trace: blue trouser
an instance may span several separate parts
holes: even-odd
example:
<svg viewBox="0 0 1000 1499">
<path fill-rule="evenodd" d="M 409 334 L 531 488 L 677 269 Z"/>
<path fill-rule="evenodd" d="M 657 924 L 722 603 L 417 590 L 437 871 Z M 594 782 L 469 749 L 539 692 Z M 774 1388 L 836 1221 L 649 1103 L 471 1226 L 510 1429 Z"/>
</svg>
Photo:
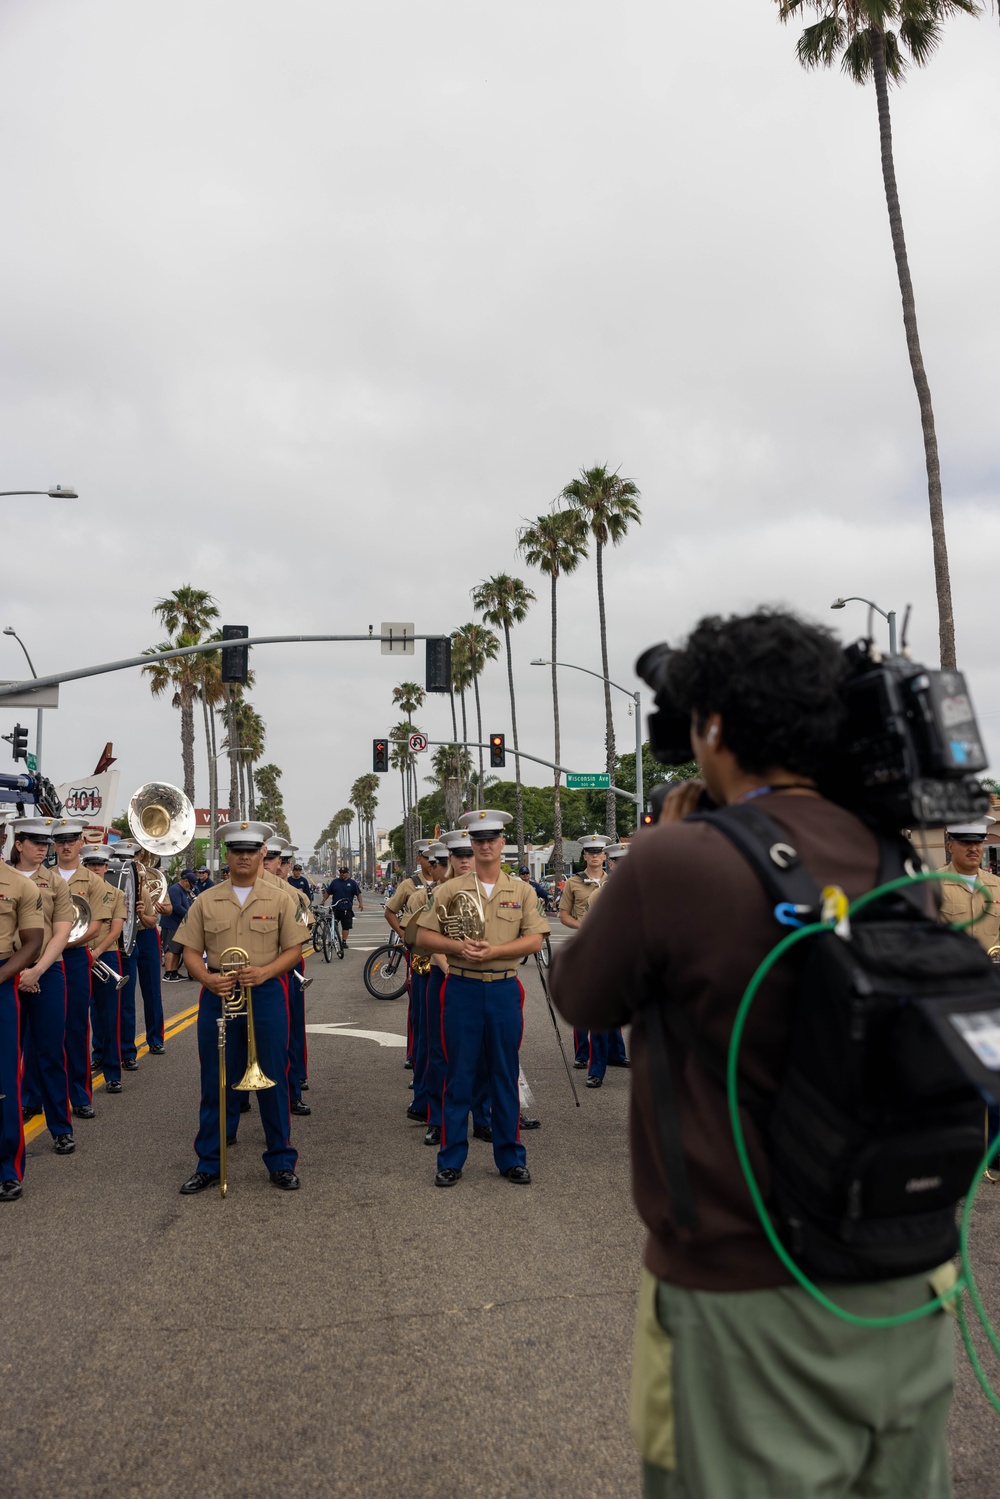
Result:
<svg viewBox="0 0 1000 1499">
<path fill-rule="evenodd" d="M 67 986 L 65 1050 L 71 1104 L 73 1108 L 90 1105 L 92 1100 L 89 1026 L 91 991 L 91 957 L 86 947 L 64 949 L 63 957 Z"/>
<path fill-rule="evenodd" d="M 468 1117 L 473 1104 L 477 1070 L 484 1053 L 488 1073 L 494 1160 L 501 1173 L 526 1164 L 526 1152 L 520 1142 L 519 1069 L 518 1056 L 523 1027 L 523 988 L 516 977 L 491 982 L 450 974 L 442 988 L 441 1005 L 446 1071 L 442 1102 L 442 1133 L 437 1167 L 462 1170 L 468 1153 Z"/>
<path fill-rule="evenodd" d="M 607 1066 L 610 1033 L 606 1031 L 590 1031 L 590 1039 L 588 1077 L 604 1077 Z"/>
<path fill-rule="evenodd" d="M 988 1143 L 992 1143 L 1000 1132 L 1000 1104 L 990 1104 L 987 1109 L 987 1133 Z M 990 1169 L 995 1171 L 1000 1168 L 995 1160 Z"/>
<path fill-rule="evenodd" d="M 98 1060 L 106 1082 L 121 1081 L 120 991 L 114 983 L 104 981 L 93 974 L 92 985 L 93 1043 L 95 1056 Z M 116 973 L 121 973 L 121 955 L 113 949 L 101 955 L 101 960 Z"/>
<path fill-rule="evenodd" d="M 426 1114 L 428 1110 L 427 1069 L 428 1059 L 428 1034 L 426 998 L 430 975 L 417 973 L 414 969 L 411 973 L 410 1006 L 413 1015 L 411 1057 L 413 1068 L 413 1098 L 410 1107 Z"/>
<path fill-rule="evenodd" d="M 131 955 L 120 954 L 122 970 L 128 980 L 119 992 L 121 1054 L 122 1060 L 135 1060 L 137 1056 L 136 1037 L 136 993 L 138 962 L 137 948 L 133 947 Z"/>
<path fill-rule="evenodd" d="M 25 1153 L 20 1082 L 19 1009 L 16 979 L 11 979 L 0 985 L 0 1091 L 4 1096 L 0 1101 L 0 1181 L 22 1180 Z"/>
<path fill-rule="evenodd" d="M 608 1053 L 609 1061 L 618 1062 L 627 1062 L 627 1056 L 622 1029 L 620 1027 L 608 1033 L 609 1042 L 608 1047 Z"/>
<path fill-rule="evenodd" d="M 46 1124 L 53 1137 L 72 1133 L 65 1049 L 65 1029 L 67 994 L 65 971 L 62 961 L 56 961 L 39 979 L 38 994 L 27 993 L 18 986 L 21 1015 L 21 1043 L 23 1055 L 22 1106 L 35 1110 L 44 1107 Z"/>
<path fill-rule="evenodd" d="M 440 1127 L 442 1120 L 442 1096 L 446 1072 L 444 1043 L 441 1020 L 441 993 L 446 975 L 437 965 L 432 965 L 426 988 L 426 1006 L 427 1059 L 426 1086 L 429 1125 Z M 489 1077 L 484 1046 L 481 1050 L 474 1080 L 471 1108 L 474 1126 L 481 1128 L 490 1125 Z"/>
<path fill-rule="evenodd" d="M 289 1037 L 288 1060 L 289 1094 L 292 1101 L 300 1101 L 302 1092 L 301 1085 L 306 1077 L 306 1012 L 304 987 L 294 973 L 289 973 L 285 978 L 288 993 L 290 1033 Z M 305 976 L 305 961 L 300 959 L 295 971 Z"/>
<path fill-rule="evenodd" d="M 164 1018 L 161 983 L 161 953 L 159 932 L 155 927 L 147 928 L 140 927 L 136 940 L 134 955 L 136 959 L 138 983 L 142 994 L 146 1040 L 147 1044 L 164 1045 Z"/>
<path fill-rule="evenodd" d="M 573 1032 L 574 1050 L 574 1060 L 582 1064 L 588 1063 L 590 1050 L 589 1031 L 574 1028 Z"/>
<path fill-rule="evenodd" d="M 262 1159 L 270 1172 L 295 1169 L 298 1153 L 291 1147 L 288 1072 L 289 1016 L 285 983 L 277 977 L 251 990 L 255 1033 L 260 1067 L 277 1085 L 256 1093 L 266 1144 Z M 197 1030 L 201 1080 L 201 1096 L 198 1132 L 195 1141 L 199 1171 L 217 1177 L 220 1173 L 218 1020 L 221 1012 L 221 1000 L 204 987 L 200 992 Z M 227 1078 L 226 1127 L 229 1138 L 237 1134 L 242 1094 L 232 1086 L 241 1080 L 247 1064 L 247 1022 L 245 1016 L 230 1020 L 226 1026 L 226 1070 Z"/>
</svg>

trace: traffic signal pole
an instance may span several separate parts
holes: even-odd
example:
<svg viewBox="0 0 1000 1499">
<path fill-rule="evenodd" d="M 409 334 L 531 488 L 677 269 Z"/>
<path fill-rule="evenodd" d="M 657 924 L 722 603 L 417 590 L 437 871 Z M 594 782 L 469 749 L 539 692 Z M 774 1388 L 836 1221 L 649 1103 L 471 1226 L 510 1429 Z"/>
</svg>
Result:
<svg viewBox="0 0 1000 1499">
<path fill-rule="evenodd" d="M 516 753 L 522 758 L 527 759 L 563 774 L 581 774 L 547 759 L 533 755 L 520 748 Z M 428 741 L 428 746 L 439 747 L 457 747 L 490 749 L 489 743 L 481 744 L 475 741 Z M 615 786 L 610 787 L 614 794 L 636 805 L 641 812 L 641 802 L 638 794 Z M 409 743 L 404 739 L 390 739 L 389 743 Z"/>
</svg>

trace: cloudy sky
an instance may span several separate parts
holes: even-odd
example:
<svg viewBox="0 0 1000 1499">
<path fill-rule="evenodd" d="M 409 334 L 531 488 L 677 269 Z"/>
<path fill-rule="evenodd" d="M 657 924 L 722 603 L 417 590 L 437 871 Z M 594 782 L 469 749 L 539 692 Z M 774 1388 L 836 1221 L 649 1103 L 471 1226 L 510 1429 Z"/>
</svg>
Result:
<svg viewBox="0 0 1000 1499">
<path fill-rule="evenodd" d="M 387 618 L 443 633 L 473 617 L 468 591 L 491 571 L 519 571 L 515 528 L 543 511 L 580 466 L 609 461 L 640 484 L 644 523 L 607 562 L 612 676 L 629 687 L 635 654 L 654 639 L 680 636 L 701 613 L 779 600 L 855 634 L 866 611 L 828 612 L 836 594 L 867 594 L 886 608 L 913 606 L 912 649 L 934 661 L 936 629 L 923 459 L 882 193 L 873 90 L 800 71 L 773 2 L 733 0 L 697 5 L 371 0 L 365 5 L 249 0 L 4 0 L 0 10 L 0 489 L 76 485 L 79 502 L 7 500 L 3 620 L 21 633 L 41 674 L 130 654 L 161 638 L 152 603 L 185 581 L 213 592 L 224 617 L 261 633 L 363 632 Z M 1000 668 L 994 643 L 1000 548 L 1000 306 L 1000 31 L 994 18 L 952 22 L 938 56 L 893 95 L 897 171 L 942 455 L 959 649 L 995 759 L 1000 764 Z M 258 650 L 256 703 L 269 725 L 268 756 L 281 765 L 293 836 L 308 847 L 393 721 L 389 692 L 405 673 L 373 647 L 312 645 Z M 57 781 L 88 772 L 112 738 L 126 791 L 148 778 L 181 780 L 178 715 L 132 671 L 68 686 L 46 722 L 45 769 Z M 548 651 L 548 601 L 538 578 L 539 603 L 515 640 L 523 747 L 552 754 L 547 673 L 527 663 Z M 582 771 L 602 768 L 601 685 L 569 671 L 563 679 L 564 763 Z M 600 669 L 592 561 L 562 587 L 562 659 Z M 505 676 L 498 665 L 483 679 L 485 730 L 509 729 Z M 24 673 L 17 643 L 0 635 L 0 678 Z M 446 697 L 420 717 L 433 738 L 451 730 Z M 388 776 L 378 820 L 398 821 L 397 777 Z M 634 738 L 624 696 L 616 728 L 625 749 Z M 208 802 L 202 749 L 197 801 Z"/>
</svg>

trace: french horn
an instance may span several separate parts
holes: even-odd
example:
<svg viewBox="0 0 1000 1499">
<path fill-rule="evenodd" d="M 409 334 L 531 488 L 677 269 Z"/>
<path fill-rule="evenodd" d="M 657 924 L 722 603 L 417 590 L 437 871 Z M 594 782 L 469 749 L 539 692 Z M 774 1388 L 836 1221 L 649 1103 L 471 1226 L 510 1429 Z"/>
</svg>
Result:
<svg viewBox="0 0 1000 1499">
<path fill-rule="evenodd" d="M 440 913 L 440 923 L 444 934 L 458 941 L 481 941 L 485 936 L 485 915 L 476 890 L 460 889 L 452 896 L 447 908 Z"/>
</svg>

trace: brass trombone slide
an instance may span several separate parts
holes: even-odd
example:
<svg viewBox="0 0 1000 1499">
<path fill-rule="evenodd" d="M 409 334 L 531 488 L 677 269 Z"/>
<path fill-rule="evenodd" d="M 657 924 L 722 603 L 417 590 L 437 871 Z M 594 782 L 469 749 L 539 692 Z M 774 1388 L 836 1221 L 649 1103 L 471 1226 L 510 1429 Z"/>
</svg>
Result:
<svg viewBox="0 0 1000 1499">
<path fill-rule="evenodd" d="M 275 1082 L 264 1074 L 258 1058 L 253 1017 L 251 988 L 240 980 L 240 972 L 249 965 L 249 955 L 244 949 L 234 946 L 223 951 L 220 958 L 220 974 L 235 976 L 236 982 L 232 994 L 221 998 L 221 1012 L 218 1020 L 219 1072 L 220 1184 L 220 1195 L 224 1198 L 227 1194 L 227 1111 L 226 1028 L 228 1021 L 246 1014 L 248 1029 L 247 1066 L 241 1081 L 232 1085 L 235 1091 L 259 1091 L 276 1086 Z"/>
</svg>

